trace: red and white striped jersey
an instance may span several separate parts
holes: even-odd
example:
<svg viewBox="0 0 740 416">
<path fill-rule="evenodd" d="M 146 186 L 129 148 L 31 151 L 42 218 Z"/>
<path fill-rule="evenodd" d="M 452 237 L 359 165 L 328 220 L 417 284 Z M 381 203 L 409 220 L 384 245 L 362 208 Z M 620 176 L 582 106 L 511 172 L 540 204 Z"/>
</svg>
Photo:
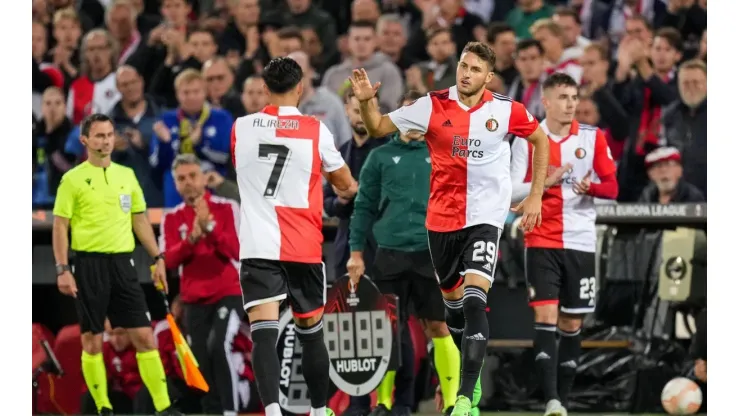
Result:
<svg viewBox="0 0 740 416">
<path fill-rule="evenodd" d="M 509 166 L 511 153 L 508 142 L 504 140 L 508 133 L 525 137 L 531 135 L 539 125 L 537 121 L 522 104 L 504 96 L 485 91 L 481 103 L 470 109 L 459 101 L 456 86 L 445 90 L 433 92 L 389 114 L 390 119 L 401 132 L 418 131 L 424 133 L 430 154 L 432 167 L 429 203 L 427 213 L 426 226 L 428 230 L 439 232 L 449 232 L 481 224 L 487 224 L 502 228 L 510 208 L 512 190 Z"/>
<path fill-rule="evenodd" d="M 99 113 L 108 114 L 121 98 L 121 94 L 117 89 L 115 72 L 111 72 L 109 75 L 98 81 L 94 82 L 84 75 L 80 76 L 71 83 L 67 104 L 67 115 L 75 125 L 79 124 L 86 116 L 95 113 Z"/>
<path fill-rule="evenodd" d="M 322 230 L 323 195 L 322 184 L 322 171 L 332 172 L 344 166 L 345 162 L 335 146 L 332 134 L 322 122 L 310 116 L 304 116 L 294 107 L 267 106 L 262 111 L 237 119 L 232 130 L 232 158 L 236 171 L 241 202 L 239 227 L 240 259 L 254 258 L 305 263 L 321 263 L 323 237 Z"/>
<path fill-rule="evenodd" d="M 599 179 L 614 174 L 616 170 L 605 136 L 598 128 L 573 121 L 568 136 L 561 138 L 552 135 L 543 119 L 541 126 L 550 138 L 550 159 L 548 171 L 552 171 L 570 162 L 573 168 L 563 176 L 562 182 L 545 190 L 542 201 L 542 225 L 525 234 L 525 247 L 571 249 L 588 252 L 595 252 L 596 232 L 595 225 L 596 213 L 593 196 L 579 195 L 574 192 L 573 185 L 581 181 L 590 170 L 591 176 L 592 183 L 600 183 Z M 531 143 L 520 137 L 515 137 L 512 143 L 511 177 L 514 184 L 531 183 L 533 147 Z"/>
</svg>

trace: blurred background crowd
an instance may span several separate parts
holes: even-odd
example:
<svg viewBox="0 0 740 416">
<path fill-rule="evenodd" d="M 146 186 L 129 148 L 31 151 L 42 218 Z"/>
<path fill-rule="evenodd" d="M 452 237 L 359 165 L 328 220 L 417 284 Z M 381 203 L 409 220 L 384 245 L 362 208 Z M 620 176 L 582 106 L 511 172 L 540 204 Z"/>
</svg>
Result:
<svg viewBox="0 0 740 416">
<path fill-rule="evenodd" d="M 486 41 L 496 53 L 496 77 L 488 88 L 523 102 L 534 116 L 544 117 L 538 85 L 549 72 L 565 71 L 582 84 L 582 99 L 577 112 L 578 121 L 605 129 L 614 159 L 619 161 L 620 202 L 661 197 L 660 189 L 678 188 L 687 181 L 706 196 L 706 0 L 139 0 L 33 0 L 33 204 L 38 208 L 50 207 L 62 174 L 85 159 L 77 125 L 90 112 L 106 112 L 114 118 L 118 131 L 114 160 L 135 170 L 150 207 L 171 207 L 180 202 L 169 172 L 175 154 L 196 153 L 206 164 L 212 188 L 235 177 L 229 166 L 230 130 L 233 119 L 260 110 L 266 103 L 260 73 L 270 58 L 292 54 L 305 69 L 305 93 L 299 110 L 323 119 L 335 136 L 336 143 L 358 168 L 367 152 L 360 151 L 367 137 L 353 100 L 347 97 L 347 77 L 353 68 L 365 67 L 373 82 L 381 81 L 380 104 L 382 111 L 394 110 L 407 89 L 423 92 L 453 86 L 458 53 L 468 40 Z M 675 148 L 677 155 L 651 172 L 644 157 L 661 145 Z M 656 189 L 646 189 L 652 179 Z"/>
</svg>

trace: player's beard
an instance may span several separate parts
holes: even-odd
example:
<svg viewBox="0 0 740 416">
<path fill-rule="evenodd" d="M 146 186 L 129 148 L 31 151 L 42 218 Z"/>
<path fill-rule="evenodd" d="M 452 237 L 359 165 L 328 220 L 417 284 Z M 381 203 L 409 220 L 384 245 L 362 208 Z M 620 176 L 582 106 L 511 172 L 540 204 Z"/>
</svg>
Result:
<svg viewBox="0 0 740 416">
<path fill-rule="evenodd" d="M 367 136 L 368 132 L 364 124 L 356 124 L 351 126 L 354 132 L 358 135 L 363 136 Z"/>
<path fill-rule="evenodd" d="M 461 88 L 461 86 L 457 85 L 459 95 L 469 97 L 474 96 L 481 92 L 485 87 L 485 81 L 476 86 L 471 82 L 469 87 L 465 87 Z"/>
</svg>

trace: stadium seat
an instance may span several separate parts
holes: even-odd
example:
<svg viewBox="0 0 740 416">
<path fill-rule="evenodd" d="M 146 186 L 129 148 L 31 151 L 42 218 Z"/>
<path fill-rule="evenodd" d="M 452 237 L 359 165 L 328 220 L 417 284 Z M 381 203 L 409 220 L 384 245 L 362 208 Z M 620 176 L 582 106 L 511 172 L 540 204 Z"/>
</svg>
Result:
<svg viewBox="0 0 740 416">
<path fill-rule="evenodd" d="M 40 341 L 46 340 L 53 349 L 55 339 L 54 334 L 47 328 L 41 324 L 34 323 L 32 326 L 32 359 L 33 369 L 38 368 L 43 363 L 46 358 L 46 354 L 43 348 L 40 344 Z"/>
<path fill-rule="evenodd" d="M 81 370 L 81 356 L 82 350 L 79 325 L 71 325 L 62 328 L 57 335 L 53 349 L 65 373 L 63 377 L 42 376 L 48 383 L 49 408 L 43 407 L 40 399 L 39 403 L 39 413 L 49 413 L 78 414 L 80 409 L 80 398 L 83 391 L 84 382 Z"/>
</svg>

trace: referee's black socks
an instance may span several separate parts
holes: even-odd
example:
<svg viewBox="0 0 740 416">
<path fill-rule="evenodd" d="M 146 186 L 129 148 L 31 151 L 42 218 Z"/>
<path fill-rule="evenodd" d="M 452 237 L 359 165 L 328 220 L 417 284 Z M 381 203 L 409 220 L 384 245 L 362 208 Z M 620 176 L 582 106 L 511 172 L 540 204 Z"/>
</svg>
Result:
<svg viewBox="0 0 740 416">
<path fill-rule="evenodd" d="M 534 344 L 535 366 L 542 387 L 545 402 L 555 399 L 559 399 L 557 389 L 557 356 L 556 331 L 556 326 L 552 324 L 534 323 L 535 335 Z"/>
<path fill-rule="evenodd" d="M 274 416 L 281 415 L 279 403 L 279 372 L 280 365 L 276 347 L 278 335 L 278 320 L 260 320 L 252 322 L 250 326 L 253 344 L 252 359 L 252 364 L 260 397 L 265 407 L 266 416 Z"/>
<path fill-rule="evenodd" d="M 465 324 L 462 343 L 461 382 L 458 394 L 473 399 L 473 392 L 481 370 L 486 353 L 489 334 L 489 327 L 485 309 L 487 304 L 487 293 L 481 288 L 474 286 L 468 286 L 464 289 L 463 304 L 463 309 Z"/>
<path fill-rule="evenodd" d="M 572 388 L 581 352 L 581 328 L 574 332 L 570 332 L 559 329 L 560 341 L 558 352 L 558 363 L 557 375 L 558 391 L 561 402 L 564 406 L 567 406 L 568 397 Z"/>
<path fill-rule="evenodd" d="M 302 355 L 302 369 L 309 393 L 311 406 L 311 416 L 325 416 L 326 410 L 325 410 L 327 399 L 329 384 L 329 356 L 324 342 L 323 321 L 321 320 L 309 327 L 303 327 L 295 326 L 295 330 L 297 337 L 301 344 L 303 350 Z"/>
</svg>

